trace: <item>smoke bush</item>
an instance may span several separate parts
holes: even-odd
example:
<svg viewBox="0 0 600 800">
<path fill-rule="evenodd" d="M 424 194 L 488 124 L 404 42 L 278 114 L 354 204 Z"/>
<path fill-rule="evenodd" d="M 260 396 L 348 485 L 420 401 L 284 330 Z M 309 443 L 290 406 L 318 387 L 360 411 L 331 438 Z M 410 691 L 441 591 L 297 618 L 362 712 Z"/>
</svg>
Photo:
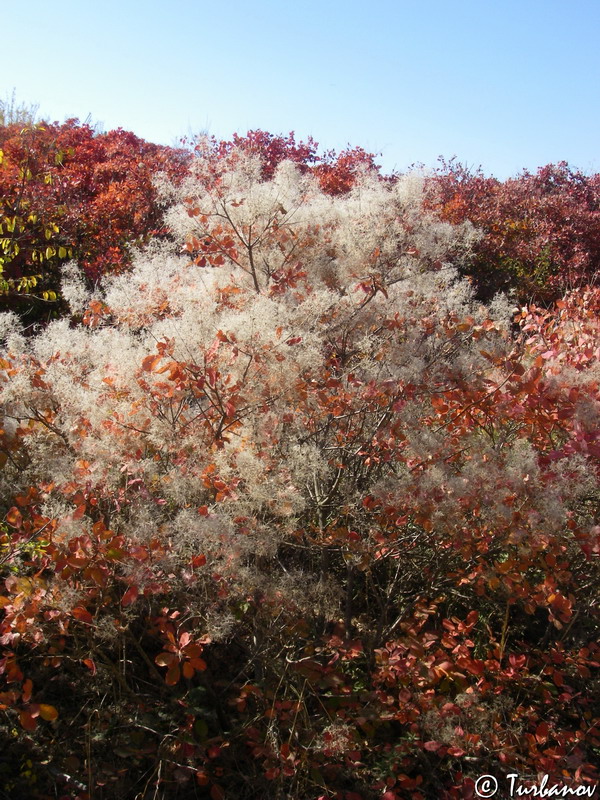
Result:
<svg viewBox="0 0 600 800">
<path fill-rule="evenodd" d="M 28 512 L 31 535 L 43 524 L 46 579 L 70 583 L 69 602 L 55 603 L 55 592 L 41 598 L 31 631 L 67 617 L 119 634 L 119 625 L 105 622 L 113 586 L 123 586 L 127 626 L 143 597 L 153 631 L 166 642 L 155 660 L 171 686 L 207 667 L 199 655 L 213 633 L 223 642 L 234 641 L 247 681 L 276 687 L 292 669 L 296 688 L 310 682 L 316 692 L 347 686 L 331 665 L 366 658 L 370 703 L 395 705 L 380 694 L 379 685 L 401 686 L 408 699 L 394 708 L 395 719 L 437 718 L 436 692 L 445 674 L 454 674 L 461 692 L 471 678 L 481 696 L 495 691 L 466 643 L 432 654 L 413 669 L 409 649 L 443 605 L 471 615 L 473 597 L 488 598 L 491 639 L 479 641 L 499 666 L 507 640 L 495 605 L 520 604 L 529 615 L 541 606 L 560 629 L 572 616 L 571 571 L 551 569 L 557 559 L 593 553 L 589 508 L 581 500 L 597 490 L 597 351 L 589 350 L 584 360 L 562 359 L 568 334 L 553 328 L 554 343 L 545 351 L 548 321 L 536 312 L 522 311 L 523 336 L 511 335 L 511 307 L 500 297 L 486 309 L 449 263 L 467 255 L 477 235 L 472 226 L 444 223 L 422 208 L 423 181 L 413 174 L 389 183 L 365 172 L 349 193 L 332 197 L 290 161 L 281 163 L 270 180 L 263 180 L 259 158 L 233 150 L 216 167 L 200 157 L 190 178 L 178 187 L 162 185 L 172 239 L 137 252 L 130 273 L 105 278 L 97 292 L 87 295 L 72 266 L 65 275 L 64 297 L 72 304 L 73 319 L 58 321 L 26 340 L 11 316 L 0 322 L 6 346 L 1 363 L 4 461 L 0 473 L 3 496 L 22 498 L 8 516 L 18 530 Z M 334 730 L 357 730 L 350 711 L 346 720 L 314 720 L 322 753 Z M 277 753 L 262 743 L 266 770 L 279 770 Z M 315 650 L 329 623 L 341 632 Z M 310 750 L 315 735 L 299 732 L 298 747 Z M 9 643 L 15 614 L 11 610 L 3 624 Z M 183 615 L 179 628 L 168 614 L 180 604 Z M 587 316 L 587 343 L 594 337 L 594 320 Z M 572 302 L 570 319 L 586 311 Z"/>
</svg>

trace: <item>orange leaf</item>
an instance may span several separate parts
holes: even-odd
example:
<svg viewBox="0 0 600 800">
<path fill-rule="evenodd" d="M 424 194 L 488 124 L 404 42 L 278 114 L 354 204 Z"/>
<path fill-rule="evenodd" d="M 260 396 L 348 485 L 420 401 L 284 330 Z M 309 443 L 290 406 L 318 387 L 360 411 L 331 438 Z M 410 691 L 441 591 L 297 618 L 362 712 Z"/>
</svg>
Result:
<svg viewBox="0 0 600 800">
<path fill-rule="evenodd" d="M 22 516 L 16 507 L 12 507 L 9 511 L 6 516 L 6 520 L 12 527 L 20 528 L 22 524 Z"/>
<path fill-rule="evenodd" d="M 142 369 L 145 371 L 153 371 L 156 366 L 160 361 L 162 357 L 161 355 L 149 355 L 143 359 L 142 364 Z"/>
<path fill-rule="evenodd" d="M 30 702 L 33 686 L 31 679 L 26 679 L 23 684 L 22 691 L 22 698 L 24 702 Z"/>
<path fill-rule="evenodd" d="M 203 769 L 197 772 L 196 775 L 197 782 L 202 786 L 207 786 L 210 781 L 207 771 Z"/>
<path fill-rule="evenodd" d="M 193 665 L 187 660 L 183 665 L 182 671 L 185 678 L 190 680 L 194 675 L 195 671 Z"/>
<path fill-rule="evenodd" d="M 94 623 L 93 622 L 93 618 L 90 612 L 86 609 L 82 607 L 78 606 L 73 608 L 71 612 L 73 617 L 80 621 L 90 624 Z"/>
<path fill-rule="evenodd" d="M 44 720 L 49 721 L 55 721 L 58 717 L 58 712 L 54 706 L 44 704 L 40 704 L 39 709 L 39 714 Z"/>
<path fill-rule="evenodd" d="M 107 530 L 104 522 L 105 521 L 101 520 L 93 524 L 92 529 L 95 536 L 101 537 L 103 533 Z"/>
<path fill-rule="evenodd" d="M 96 673 L 97 669 L 94 661 L 90 658 L 85 658 L 87 659 L 83 659 L 82 663 L 90 670 L 93 677 Z"/>
</svg>

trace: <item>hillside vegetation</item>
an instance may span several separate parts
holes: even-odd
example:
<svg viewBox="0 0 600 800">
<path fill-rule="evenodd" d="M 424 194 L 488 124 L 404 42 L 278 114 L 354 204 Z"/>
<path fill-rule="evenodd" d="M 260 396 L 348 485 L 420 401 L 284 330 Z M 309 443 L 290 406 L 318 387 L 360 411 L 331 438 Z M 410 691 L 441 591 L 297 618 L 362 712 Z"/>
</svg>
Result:
<svg viewBox="0 0 600 800">
<path fill-rule="evenodd" d="M 558 163 L 501 183 L 448 161 L 430 174 L 382 175 L 374 156 L 358 148 L 321 155 L 315 142 L 254 131 L 225 143 L 206 137 L 179 149 L 150 144 L 123 130 L 102 134 L 73 121 L 0 127 L 1 400 L 0 461 L 0 797 L 88 799 L 385 800 L 473 797 L 476 777 L 549 774 L 552 783 L 585 788 L 597 782 L 600 751 L 598 604 L 600 573 L 599 289 L 595 287 L 600 243 L 600 181 Z"/>
</svg>

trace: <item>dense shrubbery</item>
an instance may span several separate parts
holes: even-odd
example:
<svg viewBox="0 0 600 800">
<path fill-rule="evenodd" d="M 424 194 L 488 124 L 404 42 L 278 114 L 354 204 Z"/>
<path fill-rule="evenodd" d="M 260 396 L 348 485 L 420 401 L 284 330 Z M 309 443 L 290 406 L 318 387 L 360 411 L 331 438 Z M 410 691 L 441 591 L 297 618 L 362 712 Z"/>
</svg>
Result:
<svg viewBox="0 0 600 800">
<path fill-rule="evenodd" d="M 91 283 L 102 276 L 121 271 L 129 265 L 131 246 L 145 242 L 152 232 L 161 227 L 162 211 L 158 203 L 153 182 L 156 173 L 165 172 L 174 181 L 186 173 L 189 154 L 146 142 L 131 133 L 119 130 L 97 135 L 90 126 L 69 121 L 61 125 L 45 123 L 23 125 L 16 123 L 0 128 L 0 287 L 4 308 L 16 309 L 27 318 L 48 318 L 53 312 L 60 312 L 60 265 L 75 257 Z"/>
<path fill-rule="evenodd" d="M 535 175 L 526 172 L 515 178 L 501 182 L 452 162 L 443 163 L 430 180 L 428 206 L 439 211 L 443 219 L 456 223 L 470 220 L 483 234 L 469 263 L 464 265 L 464 271 L 473 278 L 480 296 L 488 299 L 499 290 L 514 290 L 522 301 L 534 300 L 548 303 L 559 298 L 565 292 L 595 281 L 600 265 L 600 175 L 587 176 L 563 163 L 540 168 Z"/>
<path fill-rule="evenodd" d="M 417 175 L 382 178 L 371 156 L 358 149 L 320 158 L 313 143 L 256 132 L 230 142 L 200 141 L 186 178 L 179 167 L 152 185 L 152 208 L 166 207 L 166 236 L 134 254 L 126 274 L 95 260 L 104 280 L 96 288 L 71 264 L 59 290 L 69 312 L 32 336 L 24 335 L 17 315 L 3 316 L 1 479 L 6 513 L 1 531 L 0 716 L 0 785 L 8 796 L 83 798 L 280 798 L 352 800 L 471 797 L 477 776 L 548 773 L 556 782 L 586 785 L 598 779 L 598 628 L 599 290 L 570 291 L 551 308 L 511 305 L 501 296 L 483 305 L 461 272 L 486 285 L 480 254 L 494 250 L 490 230 L 482 237 L 469 221 L 484 203 L 451 214 L 461 182 L 453 172 L 426 181 Z M 518 254 L 527 277 L 511 272 L 519 291 L 536 284 L 526 257 Z M 125 218 L 117 225 L 119 248 L 128 239 Z M 570 270 L 574 251 L 556 246 Z M 591 255 L 579 277 L 591 276 Z"/>
</svg>

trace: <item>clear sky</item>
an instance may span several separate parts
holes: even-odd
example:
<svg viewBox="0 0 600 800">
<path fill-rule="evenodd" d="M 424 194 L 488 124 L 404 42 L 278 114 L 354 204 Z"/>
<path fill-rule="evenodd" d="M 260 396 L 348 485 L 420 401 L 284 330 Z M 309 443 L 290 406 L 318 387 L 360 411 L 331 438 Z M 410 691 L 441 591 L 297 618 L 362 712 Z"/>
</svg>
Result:
<svg viewBox="0 0 600 800">
<path fill-rule="evenodd" d="M 326 149 L 357 145 L 378 153 L 385 171 L 402 170 L 417 161 L 433 167 L 438 156 L 451 157 L 501 179 L 561 159 L 587 172 L 600 172 L 600 0 L 346 0 L 287 2 L 228 0 L 223 3 L 200 0 L 3 0 L 0 4 L 3 31 L 0 97 L 7 99 L 15 88 L 17 101 L 40 104 L 40 116 L 61 121 L 70 116 L 100 122 L 104 130 L 121 127 L 151 141 L 172 145 L 182 135 L 206 131 L 222 139 L 258 127 L 276 134 L 295 130 L 298 139 L 311 135 Z"/>
</svg>

